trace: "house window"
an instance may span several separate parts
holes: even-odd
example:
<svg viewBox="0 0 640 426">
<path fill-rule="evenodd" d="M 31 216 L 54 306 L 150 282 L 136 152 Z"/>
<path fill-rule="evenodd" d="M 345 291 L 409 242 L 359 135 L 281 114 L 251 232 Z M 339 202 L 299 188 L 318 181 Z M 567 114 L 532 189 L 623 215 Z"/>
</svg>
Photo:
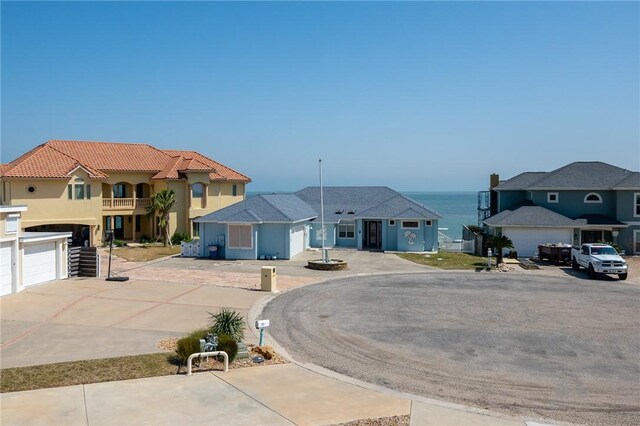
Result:
<svg viewBox="0 0 640 426">
<path fill-rule="evenodd" d="M 389 226 L 394 226 L 396 225 L 396 221 L 392 219 L 390 219 L 389 222 Z"/>
<path fill-rule="evenodd" d="M 597 193 L 590 193 L 586 195 L 584 199 L 584 203 L 602 203 L 602 197 Z"/>
<path fill-rule="evenodd" d="M 403 220 L 401 223 L 402 228 L 405 229 L 419 229 L 420 225 L 419 226 L 419 221 L 409 221 Z"/>
<path fill-rule="evenodd" d="M 244 249 L 249 249 L 253 248 L 252 239 L 252 225 L 228 225 L 228 232 L 229 248 Z"/>
<path fill-rule="evenodd" d="M 196 183 L 192 185 L 192 197 L 195 198 L 202 198 L 204 193 L 204 185 L 200 183 Z"/>
<path fill-rule="evenodd" d="M 430 220 L 426 220 L 425 223 L 426 226 L 432 226 L 432 221 Z"/>
<path fill-rule="evenodd" d="M 192 238 L 198 238 L 199 236 L 199 224 L 193 220 L 192 221 Z"/>
<path fill-rule="evenodd" d="M 232 187 L 232 194 L 233 196 L 237 196 L 237 186 L 235 183 Z"/>
<path fill-rule="evenodd" d="M 634 196 L 634 216 L 636 217 L 640 217 L 640 193 L 635 193 Z"/>
<path fill-rule="evenodd" d="M 73 184 L 68 184 L 67 191 L 68 199 L 77 199 L 75 200 L 91 199 L 91 185 L 84 185 L 84 179 L 80 178 L 75 179 Z"/>
<path fill-rule="evenodd" d="M 18 230 L 18 216 L 9 216 L 6 218 L 5 227 L 5 233 L 8 234 L 16 234 Z"/>
<path fill-rule="evenodd" d="M 550 203 L 558 203 L 559 195 L 558 197 L 558 192 L 548 192 L 547 195 L 547 202 Z"/>
<path fill-rule="evenodd" d="M 355 224 L 353 223 L 347 223 L 343 224 L 339 224 L 338 227 L 338 237 L 341 238 L 346 238 L 351 239 L 355 238 Z"/>
<path fill-rule="evenodd" d="M 125 198 L 126 196 L 125 184 L 119 183 L 113 185 L 113 198 Z"/>
<path fill-rule="evenodd" d="M 141 215 L 136 215 L 135 218 L 135 232 L 140 232 L 141 230 Z"/>
</svg>

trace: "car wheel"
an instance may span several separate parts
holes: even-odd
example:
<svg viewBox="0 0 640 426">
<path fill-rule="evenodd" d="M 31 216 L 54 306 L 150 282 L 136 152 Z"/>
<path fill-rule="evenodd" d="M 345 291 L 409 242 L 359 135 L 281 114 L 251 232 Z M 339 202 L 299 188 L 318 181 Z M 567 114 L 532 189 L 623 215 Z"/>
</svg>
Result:
<svg viewBox="0 0 640 426">
<path fill-rule="evenodd" d="M 580 267 L 575 258 L 575 256 L 572 260 L 571 265 L 573 270 L 577 271 L 581 268 Z"/>
<path fill-rule="evenodd" d="M 628 275 L 628 273 L 621 273 L 623 274 L 618 274 L 618 278 L 621 280 L 626 280 Z"/>
<path fill-rule="evenodd" d="M 596 277 L 596 273 L 592 265 L 590 263 L 588 267 L 588 272 L 589 278 L 593 278 L 592 279 Z"/>
</svg>

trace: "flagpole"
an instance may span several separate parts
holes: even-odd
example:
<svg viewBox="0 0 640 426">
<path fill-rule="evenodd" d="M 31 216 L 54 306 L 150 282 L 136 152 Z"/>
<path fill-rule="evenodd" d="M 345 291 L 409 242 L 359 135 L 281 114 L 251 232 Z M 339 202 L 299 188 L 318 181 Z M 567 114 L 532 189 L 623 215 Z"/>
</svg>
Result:
<svg viewBox="0 0 640 426">
<path fill-rule="evenodd" d="M 325 234 L 324 217 L 323 194 L 322 171 L 322 161 L 323 160 L 319 159 L 319 166 L 320 188 L 320 192 L 321 214 L 321 221 L 322 243 L 322 261 L 325 262 L 327 261 L 325 251 Z"/>
</svg>

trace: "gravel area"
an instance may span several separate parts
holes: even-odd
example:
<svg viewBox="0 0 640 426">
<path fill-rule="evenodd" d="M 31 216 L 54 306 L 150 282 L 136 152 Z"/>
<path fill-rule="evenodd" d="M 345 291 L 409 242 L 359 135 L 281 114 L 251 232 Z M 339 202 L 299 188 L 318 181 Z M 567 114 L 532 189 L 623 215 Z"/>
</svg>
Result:
<svg viewBox="0 0 640 426">
<path fill-rule="evenodd" d="M 266 359 L 261 363 L 255 363 L 251 360 L 254 356 L 259 355 L 256 351 L 255 345 L 248 344 L 247 347 L 249 351 L 249 358 L 237 359 L 229 364 L 229 369 L 264 366 L 269 365 L 289 363 L 290 362 L 275 352 L 275 356 L 268 360 Z M 194 363 L 192 370 L 194 371 L 223 370 L 223 362 L 219 361 L 214 357 L 209 357 L 201 361 L 200 364 Z M 178 337 L 170 337 L 172 338 L 161 339 L 158 343 L 158 348 L 167 351 L 176 351 L 177 345 Z"/>
<path fill-rule="evenodd" d="M 333 426 L 410 426 L 410 417 L 408 414 L 403 416 L 396 416 L 377 418 L 366 419 L 362 419 L 344 423 L 341 423 Z"/>
</svg>

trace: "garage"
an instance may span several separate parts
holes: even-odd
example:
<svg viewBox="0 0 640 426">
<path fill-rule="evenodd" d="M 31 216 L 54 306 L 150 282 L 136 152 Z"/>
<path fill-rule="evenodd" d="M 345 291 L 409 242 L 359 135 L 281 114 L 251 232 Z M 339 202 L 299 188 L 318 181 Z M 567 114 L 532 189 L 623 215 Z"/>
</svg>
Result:
<svg viewBox="0 0 640 426">
<path fill-rule="evenodd" d="M 46 242 L 33 243 L 24 245 L 23 272 L 23 285 L 26 287 L 40 283 L 57 279 L 56 242 L 54 241 L 44 241 Z"/>
<path fill-rule="evenodd" d="M 13 252 L 12 248 L 14 243 L 10 242 L 1 242 L 0 245 L 0 295 L 12 294 L 13 278 Z"/>
<path fill-rule="evenodd" d="M 503 234 L 512 240 L 515 252 L 516 250 L 519 257 L 531 257 L 536 254 L 538 245 L 546 243 L 555 243 L 572 244 L 573 236 L 573 232 L 572 228 L 544 228 L 540 227 L 530 228 L 505 228 L 503 230 Z"/>
<path fill-rule="evenodd" d="M 298 226 L 291 229 L 290 244 L 290 254 L 289 259 L 300 253 L 304 251 L 305 235 L 304 228 L 306 227 L 302 226 Z"/>
</svg>

